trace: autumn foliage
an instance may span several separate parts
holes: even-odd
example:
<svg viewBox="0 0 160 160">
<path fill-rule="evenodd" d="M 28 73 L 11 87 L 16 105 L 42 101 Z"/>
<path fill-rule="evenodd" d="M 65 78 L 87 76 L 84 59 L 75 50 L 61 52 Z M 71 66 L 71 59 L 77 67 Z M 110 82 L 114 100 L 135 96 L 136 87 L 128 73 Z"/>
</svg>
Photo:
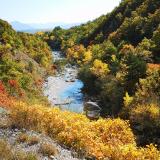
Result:
<svg viewBox="0 0 160 160">
<path fill-rule="evenodd" d="M 156 70 L 160 69 L 160 64 L 158 64 L 148 63 L 148 69 L 155 70 Z"/>
<path fill-rule="evenodd" d="M 13 105 L 13 101 L 14 101 L 13 97 L 9 96 L 6 91 L 4 84 L 3 85 L 2 81 L 0 81 L 0 106 L 2 107 L 9 108 Z"/>
<path fill-rule="evenodd" d="M 128 122 L 120 119 L 100 119 L 97 121 L 91 121 L 87 119 L 84 115 L 80 114 L 72 113 L 67 111 L 63 112 L 56 108 L 52 108 L 44 107 L 40 105 L 29 106 L 25 103 L 19 102 L 20 103 L 15 103 L 11 113 L 11 117 L 14 124 L 20 127 L 24 127 L 42 132 L 48 135 L 53 138 L 55 138 L 61 143 L 78 151 L 84 152 L 86 156 L 96 157 L 96 159 L 102 159 L 107 158 L 115 160 L 139 160 L 137 159 L 146 160 L 157 160 L 160 158 L 160 154 L 158 150 L 152 144 L 147 146 L 144 148 L 138 148 L 136 145 L 135 138 L 131 130 Z"/>
<path fill-rule="evenodd" d="M 5 88 L 1 80 L 0 83 L 0 93 L 4 93 L 5 92 Z"/>
<path fill-rule="evenodd" d="M 66 52 L 67 57 L 70 61 L 74 61 L 78 63 L 79 64 L 85 64 L 89 63 L 92 59 L 92 52 L 88 49 L 87 49 L 82 45 L 76 45 L 71 48 L 68 48 Z"/>
<path fill-rule="evenodd" d="M 12 87 L 17 88 L 18 86 L 17 81 L 15 80 L 10 79 L 12 80 L 8 80 L 9 85 Z"/>
<path fill-rule="evenodd" d="M 90 69 L 93 74 L 97 76 L 101 76 L 99 77 L 103 76 L 102 77 L 110 72 L 109 67 L 108 69 L 108 64 L 104 63 L 100 60 L 96 59 L 95 61 L 94 59 L 93 66 L 94 67 L 90 68 Z"/>
</svg>

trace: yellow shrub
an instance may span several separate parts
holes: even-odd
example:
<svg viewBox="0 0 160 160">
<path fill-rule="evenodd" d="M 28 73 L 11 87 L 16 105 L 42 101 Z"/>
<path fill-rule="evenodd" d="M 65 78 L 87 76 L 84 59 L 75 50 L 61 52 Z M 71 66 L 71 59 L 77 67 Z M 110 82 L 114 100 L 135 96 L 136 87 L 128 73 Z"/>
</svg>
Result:
<svg viewBox="0 0 160 160">
<path fill-rule="evenodd" d="M 140 124 L 142 128 L 146 128 L 151 129 L 151 128 L 156 129 L 155 127 L 160 128 L 160 119 L 159 121 L 160 115 L 160 109 L 158 105 L 156 104 L 151 104 L 147 105 L 137 105 L 137 107 L 133 108 L 130 112 L 130 118 L 133 123 L 135 122 Z"/>
<path fill-rule="evenodd" d="M 84 48 L 84 46 L 82 45 L 76 45 L 71 48 L 68 48 L 66 52 L 67 58 L 69 60 L 77 62 L 79 65 L 85 64 L 91 61 L 92 59 L 92 52 L 88 49 Z"/>
<path fill-rule="evenodd" d="M 126 92 L 124 99 L 123 97 L 124 102 L 124 106 L 127 107 L 132 103 L 133 99 L 133 97 L 129 96 L 128 92 Z"/>
<path fill-rule="evenodd" d="M 96 59 L 95 61 L 94 59 L 93 66 L 94 67 L 90 68 L 91 72 L 97 76 L 102 76 L 102 77 L 106 74 L 110 72 L 109 67 L 108 69 L 108 64 L 104 63 L 100 60 Z"/>
<path fill-rule="evenodd" d="M 47 134 L 51 137 L 56 139 L 67 146 L 75 149 L 78 151 L 85 151 L 86 155 L 95 157 L 99 159 L 109 158 L 115 160 L 142 160 L 149 159 L 158 160 L 160 155 L 156 148 L 153 145 L 146 148 L 137 148 L 134 136 L 129 126 L 129 122 L 119 119 L 100 119 L 97 121 L 91 121 L 87 119 L 85 115 L 73 113 L 67 111 L 63 112 L 56 108 L 50 108 L 44 107 L 39 105 L 29 106 L 23 103 L 15 104 L 11 113 L 11 117 L 14 124 L 23 127 L 34 129 Z"/>
<path fill-rule="evenodd" d="M 84 52 L 84 53 L 83 57 L 84 55 L 83 62 L 86 63 L 87 63 L 91 61 L 92 59 L 92 52 L 91 51 L 88 51 Z"/>
</svg>

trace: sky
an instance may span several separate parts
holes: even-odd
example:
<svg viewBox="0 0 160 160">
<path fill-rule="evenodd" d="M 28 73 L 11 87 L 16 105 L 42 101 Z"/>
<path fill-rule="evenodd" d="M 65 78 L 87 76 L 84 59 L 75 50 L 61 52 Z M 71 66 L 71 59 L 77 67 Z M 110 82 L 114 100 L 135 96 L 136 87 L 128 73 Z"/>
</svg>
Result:
<svg viewBox="0 0 160 160">
<path fill-rule="evenodd" d="M 41 23 L 56 22 L 75 23 L 84 22 L 95 19 L 103 14 L 107 14 L 107 13 L 112 11 L 120 2 L 122 0 L 0 0 L 0 18 L 4 20 L 6 20 L 10 22 L 15 21 L 17 21 L 25 23 Z"/>
</svg>

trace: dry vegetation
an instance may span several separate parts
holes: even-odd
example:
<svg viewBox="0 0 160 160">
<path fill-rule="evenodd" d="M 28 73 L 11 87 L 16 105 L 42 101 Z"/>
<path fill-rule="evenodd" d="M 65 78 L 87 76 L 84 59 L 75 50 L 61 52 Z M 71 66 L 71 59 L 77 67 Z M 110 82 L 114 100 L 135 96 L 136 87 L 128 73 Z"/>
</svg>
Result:
<svg viewBox="0 0 160 160">
<path fill-rule="evenodd" d="M 53 156 L 57 154 L 57 150 L 56 147 L 50 144 L 46 143 L 42 143 L 40 147 L 39 152 L 43 154 L 45 156 Z"/>
<path fill-rule="evenodd" d="M 5 140 L 1 139 L 0 140 L 0 159 L 3 160 L 37 160 L 36 155 L 35 155 L 32 153 L 26 153 L 22 151 L 14 150 Z"/>
<path fill-rule="evenodd" d="M 34 145 L 39 143 L 40 139 L 36 136 L 30 136 L 28 140 L 28 144 L 30 145 Z"/>
</svg>

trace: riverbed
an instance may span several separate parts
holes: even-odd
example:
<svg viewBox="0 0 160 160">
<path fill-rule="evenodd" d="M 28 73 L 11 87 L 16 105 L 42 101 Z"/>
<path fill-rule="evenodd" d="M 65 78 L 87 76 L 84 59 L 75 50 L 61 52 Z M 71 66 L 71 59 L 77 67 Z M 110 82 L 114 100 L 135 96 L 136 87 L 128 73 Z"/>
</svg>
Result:
<svg viewBox="0 0 160 160">
<path fill-rule="evenodd" d="M 83 82 L 81 81 L 77 78 L 78 70 L 75 66 L 71 66 L 70 64 L 66 64 L 61 72 L 57 72 L 55 76 L 51 76 L 47 78 L 43 88 L 44 92 L 44 95 L 48 97 L 48 99 L 54 107 L 55 105 L 63 110 L 67 110 L 78 113 L 82 113 L 83 111 L 83 103 L 84 97 L 82 92 L 81 91 L 82 87 L 83 89 Z M 66 58 L 61 55 L 61 52 L 54 51 L 53 53 L 54 61 L 57 61 Z"/>
</svg>

